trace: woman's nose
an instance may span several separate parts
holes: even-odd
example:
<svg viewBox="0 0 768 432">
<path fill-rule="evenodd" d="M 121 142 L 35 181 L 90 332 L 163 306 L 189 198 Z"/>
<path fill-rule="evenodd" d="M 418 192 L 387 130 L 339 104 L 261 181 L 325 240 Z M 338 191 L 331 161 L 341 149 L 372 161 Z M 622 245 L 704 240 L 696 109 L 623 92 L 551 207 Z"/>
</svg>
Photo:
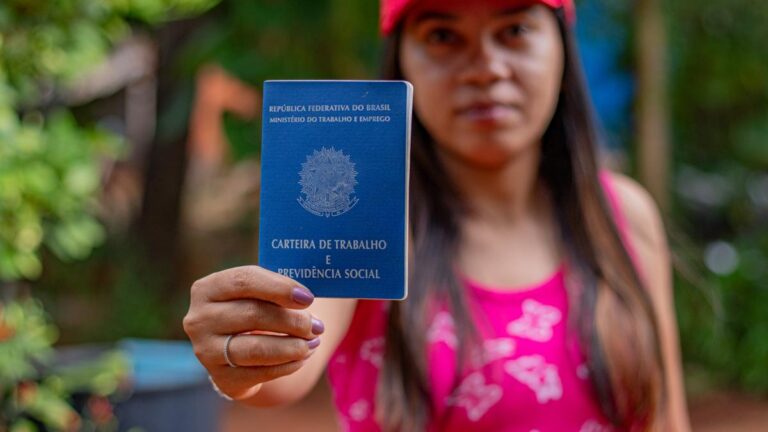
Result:
<svg viewBox="0 0 768 432">
<path fill-rule="evenodd" d="M 462 81 L 469 84 L 482 85 L 488 85 L 498 80 L 511 78 L 513 73 L 511 66 L 505 57 L 500 51 L 500 47 L 490 38 L 485 37 L 478 40 L 469 52 L 469 58 L 465 67 L 460 74 Z"/>
</svg>

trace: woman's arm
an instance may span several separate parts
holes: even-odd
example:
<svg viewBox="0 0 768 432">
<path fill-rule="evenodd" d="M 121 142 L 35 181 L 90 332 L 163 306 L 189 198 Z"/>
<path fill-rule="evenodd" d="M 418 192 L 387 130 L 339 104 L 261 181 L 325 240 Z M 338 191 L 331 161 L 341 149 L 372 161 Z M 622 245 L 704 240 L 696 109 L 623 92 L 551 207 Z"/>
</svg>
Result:
<svg viewBox="0 0 768 432">
<path fill-rule="evenodd" d="M 663 223 L 658 208 L 649 193 L 633 180 L 620 174 L 611 174 L 624 216 L 629 224 L 629 239 L 637 254 L 642 278 L 646 283 L 658 320 L 662 356 L 665 367 L 665 376 L 667 384 L 667 396 L 666 417 L 663 423 L 658 425 L 658 430 L 681 432 L 691 431 L 686 404 L 677 326 L 675 316 L 672 284 L 670 255 Z"/>
</svg>

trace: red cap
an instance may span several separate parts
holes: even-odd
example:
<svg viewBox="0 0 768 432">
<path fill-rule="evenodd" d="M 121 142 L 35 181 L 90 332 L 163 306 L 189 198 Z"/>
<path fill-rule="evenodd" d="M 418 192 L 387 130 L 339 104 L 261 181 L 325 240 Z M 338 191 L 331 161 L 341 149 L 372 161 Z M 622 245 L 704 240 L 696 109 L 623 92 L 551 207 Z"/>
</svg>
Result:
<svg viewBox="0 0 768 432">
<path fill-rule="evenodd" d="M 389 35 L 396 26 L 406 11 L 416 0 L 380 0 L 380 30 L 383 35 Z M 540 3 L 545 5 L 554 9 L 561 8 L 565 10 L 567 21 L 572 25 L 575 21 L 575 8 L 573 0 L 509 0 L 522 5 Z"/>
</svg>

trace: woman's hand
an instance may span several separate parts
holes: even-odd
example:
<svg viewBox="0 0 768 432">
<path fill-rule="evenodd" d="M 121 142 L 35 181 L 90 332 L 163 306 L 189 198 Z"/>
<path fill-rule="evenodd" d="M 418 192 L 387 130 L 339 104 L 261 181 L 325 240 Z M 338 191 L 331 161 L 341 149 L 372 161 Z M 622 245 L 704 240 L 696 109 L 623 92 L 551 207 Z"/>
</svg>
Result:
<svg viewBox="0 0 768 432">
<path fill-rule="evenodd" d="M 189 310 L 183 321 L 184 329 L 192 343 L 196 356 L 208 371 L 219 389 L 236 400 L 250 399 L 260 390 L 261 384 L 298 371 L 320 343 L 319 335 L 324 332 L 324 324 L 305 309 L 314 302 L 314 297 L 309 290 L 291 279 L 257 266 L 247 266 L 225 270 L 212 274 L 194 283 L 191 289 L 191 301 Z M 230 362 L 238 367 L 232 367 L 225 357 L 225 346 L 230 335 L 236 335 L 230 341 L 227 352 Z"/>
</svg>

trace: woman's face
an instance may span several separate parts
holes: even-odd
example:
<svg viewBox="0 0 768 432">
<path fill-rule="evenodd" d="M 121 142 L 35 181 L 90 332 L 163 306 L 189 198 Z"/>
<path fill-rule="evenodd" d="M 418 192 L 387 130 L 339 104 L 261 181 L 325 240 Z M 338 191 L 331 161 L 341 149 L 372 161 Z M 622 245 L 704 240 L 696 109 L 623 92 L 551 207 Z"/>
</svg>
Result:
<svg viewBox="0 0 768 432">
<path fill-rule="evenodd" d="M 486 0 L 468 2 L 464 0 L 422 0 L 405 16 L 400 52 L 400 62 L 404 76 L 415 86 L 414 105 L 417 114 L 442 151 L 463 161 L 482 168 L 500 168 L 518 154 L 540 144 L 540 140 L 552 117 L 557 104 L 563 73 L 564 49 L 556 17 L 546 6 L 538 5 L 519 7 L 520 1 Z"/>
</svg>

